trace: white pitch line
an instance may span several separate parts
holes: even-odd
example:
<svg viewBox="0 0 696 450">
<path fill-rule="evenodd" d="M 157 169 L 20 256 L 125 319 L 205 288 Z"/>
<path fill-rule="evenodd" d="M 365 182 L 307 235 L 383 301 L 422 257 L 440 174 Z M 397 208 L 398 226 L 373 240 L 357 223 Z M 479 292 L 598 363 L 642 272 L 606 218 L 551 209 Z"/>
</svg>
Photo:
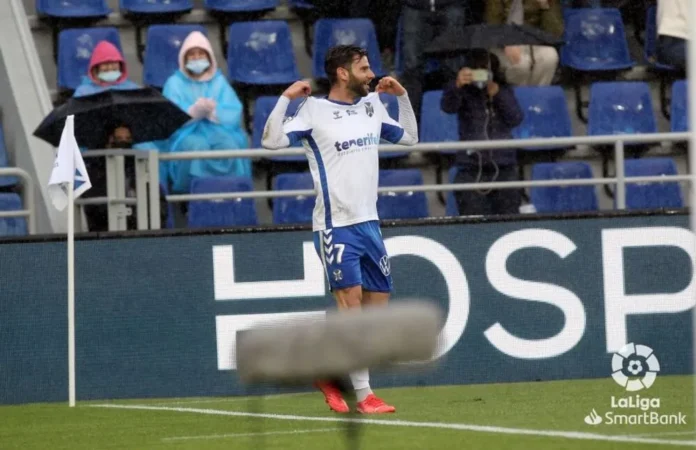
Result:
<svg viewBox="0 0 696 450">
<path fill-rule="evenodd" d="M 691 435 L 696 434 L 696 430 L 692 430 L 694 431 L 684 431 L 662 432 L 638 434 L 627 435 L 627 436 L 636 437 L 662 436 L 668 436 L 673 435 L 671 436 L 684 435 Z"/>
<path fill-rule="evenodd" d="M 428 422 L 404 421 L 398 420 L 360 419 L 344 418 L 254 413 L 235 411 L 207 409 L 155 406 L 141 405 L 99 404 L 90 407 L 154 411 L 161 411 L 242 417 L 252 417 L 279 420 L 326 422 L 341 423 L 347 423 L 351 422 L 366 424 L 405 427 L 445 429 L 503 434 L 540 436 L 584 440 L 656 444 L 679 446 L 696 446 L 696 440 L 673 440 L 649 438 L 626 436 L 615 436 L 584 432 L 543 430 L 513 428 L 467 424 Z"/>
<path fill-rule="evenodd" d="M 197 400 L 187 400 L 183 401 L 179 400 L 173 401 L 162 401 L 151 403 L 154 405 L 174 405 L 195 404 L 218 403 L 229 403 L 249 401 L 249 397 L 239 397 L 225 398 L 221 397 L 216 399 L 212 398 Z M 271 395 L 254 397 L 254 399 L 270 400 L 312 395 L 317 395 L 313 392 L 302 392 L 300 393 L 277 394 Z"/>
<path fill-rule="evenodd" d="M 249 433 L 235 433 L 210 435 L 190 436 L 184 436 L 164 438 L 161 440 L 164 442 L 185 441 L 194 440 L 206 440 L 230 438 L 249 437 L 271 436 L 278 435 L 291 435 L 326 432 L 340 431 L 340 428 L 322 428 L 320 429 L 312 429 L 283 431 L 267 432 Z"/>
</svg>

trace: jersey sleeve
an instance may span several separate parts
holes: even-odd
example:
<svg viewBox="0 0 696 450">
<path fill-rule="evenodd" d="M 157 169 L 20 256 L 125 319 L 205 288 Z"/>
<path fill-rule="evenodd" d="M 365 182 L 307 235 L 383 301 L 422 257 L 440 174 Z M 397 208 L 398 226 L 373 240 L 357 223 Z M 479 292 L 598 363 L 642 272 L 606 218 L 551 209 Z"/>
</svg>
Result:
<svg viewBox="0 0 696 450">
<path fill-rule="evenodd" d="M 310 107 L 306 97 L 298 107 L 294 115 L 285 117 L 283 123 L 283 131 L 290 141 L 290 146 L 294 145 L 299 141 L 306 137 L 311 133 L 312 129 L 310 125 L 311 121 L 311 116 L 309 112 Z"/>
<path fill-rule="evenodd" d="M 377 103 L 382 115 L 381 138 L 393 144 L 413 145 L 418 142 L 418 134 L 415 116 L 409 100 L 407 94 L 397 97 L 399 109 L 399 120 L 397 121 L 390 117 L 384 105 L 379 100 Z"/>
<path fill-rule="evenodd" d="M 310 117 L 306 98 L 298 108 L 296 113 L 292 116 L 286 117 L 285 114 L 290 101 L 287 97 L 281 96 L 266 122 L 262 139 L 262 147 L 269 149 L 278 149 L 290 147 L 311 133 L 311 128 L 308 126 Z"/>
</svg>

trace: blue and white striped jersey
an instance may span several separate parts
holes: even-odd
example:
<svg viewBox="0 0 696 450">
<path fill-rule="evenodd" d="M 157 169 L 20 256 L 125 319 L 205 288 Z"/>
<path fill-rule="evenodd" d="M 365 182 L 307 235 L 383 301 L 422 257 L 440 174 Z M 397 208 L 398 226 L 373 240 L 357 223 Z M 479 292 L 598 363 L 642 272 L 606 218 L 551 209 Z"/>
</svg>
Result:
<svg viewBox="0 0 696 450">
<path fill-rule="evenodd" d="M 284 114 L 289 100 L 282 96 L 268 121 L 263 143 L 266 148 L 281 148 L 302 141 L 318 195 L 313 214 L 313 227 L 314 231 L 346 226 L 378 219 L 376 206 L 379 169 L 378 147 L 381 139 L 397 144 L 414 145 L 417 141 L 417 128 L 410 102 L 406 94 L 398 97 L 400 116 L 399 123 L 389 116 L 377 93 L 371 93 L 352 104 L 333 101 L 326 98 L 308 97 L 300 107 L 295 115 L 284 119 L 281 132 L 270 122 L 277 121 L 279 112 Z"/>
</svg>

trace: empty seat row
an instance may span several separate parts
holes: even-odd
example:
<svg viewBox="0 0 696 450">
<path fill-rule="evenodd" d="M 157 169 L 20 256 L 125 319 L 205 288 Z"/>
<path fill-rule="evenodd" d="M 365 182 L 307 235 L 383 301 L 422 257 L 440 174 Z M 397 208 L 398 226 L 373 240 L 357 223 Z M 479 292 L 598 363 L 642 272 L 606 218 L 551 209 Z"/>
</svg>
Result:
<svg viewBox="0 0 696 450">
<path fill-rule="evenodd" d="M 590 212 L 599 210 L 598 198 L 596 193 L 597 185 L 571 185 L 567 186 L 534 187 L 530 188 L 530 200 L 538 213 Z M 662 183 L 626 183 L 626 210 L 670 208 L 680 208 L 684 206 L 680 185 L 676 182 L 666 182 Z M 531 180 L 588 179 L 594 178 L 591 167 L 588 163 L 580 161 L 566 161 L 555 163 L 539 163 L 532 166 Z M 643 158 L 625 160 L 625 177 L 677 175 L 676 163 L 670 158 Z M 446 199 L 446 216 L 458 216 L 457 206 L 453 192 L 448 192 Z M 449 181 L 453 184 L 458 168 L 452 167 L 449 173 Z"/>
<path fill-rule="evenodd" d="M 196 227 L 248 226 L 258 224 L 254 199 L 238 199 L 229 201 L 194 201 L 189 203 L 188 227 Z M 408 192 L 404 193 L 388 192 L 379 195 L 377 204 L 378 214 L 383 219 L 425 218 L 429 216 L 428 203 L 424 192 Z M 300 224 L 311 223 L 315 200 L 315 196 L 280 197 L 273 200 L 273 223 L 278 224 Z M 253 190 L 252 179 L 243 177 L 208 177 L 193 180 L 191 187 L 191 193 L 248 192 Z M 424 180 L 419 169 L 380 170 L 379 186 L 399 186 L 422 185 Z M 314 190 L 314 184 L 310 172 L 286 173 L 277 176 L 274 181 L 274 190 Z"/>
<path fill-rule="evenodd" d="M 97 18 L 106 16 L 112 12 L 108 5 L 106 0 L 36 0 L 36 8 L 38 15 L 56 18 Z M 119 9 L 124 14 L 161 14 L 190 12 L 193 8 L 193 0 L 119 0 Z M 205 0 L 204 5 L 205 9 L 212 12 L 251 12 L 273 10 L 279 5 L 279 0 Z"/>
<path fill-rule="evenodd" d="M 596 192 L 596 186 L 586 185 L 584 186 L 570 186 L 536 187 L 530 189 L 530 195 L 532 202 L 539 213 L 594 211 L 599 210 Z M 663 182 L 659 183 L 626 183 L 626 209 L 632 210 L 641 209 L 670 208 L 683 208 L 683 201 L 680 185 L 676 182 Z M 532 169 L 532 180 L 571 179 L 592 179 L 593 175 L 589 164 L 582 162 L 536 163 Z M 670 158 L 643 158 L 641 159 L 626 159 L 625 164 L 625 177 L 631 177 L 677 175 L 676 163 Z"/>
<path fill-rule="evenodd" d="M 194 227 L 249 226 L 258 224 L 254 199 L 238 199 L 225 201 L 194 201 L 189 204 L 188 225 Z M 538 213 L 551 213 L 597 211 L 599 207 L 595 185 L 572 186 L 534 187 L 530 189 L 531 200 Z M 676 182 L 626 183 L 626 208 L 630 210 L 664 208 L 680 208 L 684 205 L 680 185 Z M 382 220 L 423 218 L 429 216 L 428 202 L 424 192 L 388 192 L 379 193 L 377 204 L 378 215 Z M 273 200 L 273 224 L 311 224 L 315 200 L 315 195 L 305 196 L 280 197 Z M 536 163 L 532 168 L 532 180 L 594 179 L 590 165 L 585 162 Z M 670 158 L 644 158 L 625 160 L 625 177 L 677 175 L 676 163 Z M 240 177 L 212 177 L 193 180 L 191 193 L 248 192 L 253 190 L 252 179 Z M 423 185 L 422 172 L 417 169 L 380 170 L 379 187 L 386 187 Z M 274 181 L 274 190 L 314 190 L 314 183 L 310 172 L 279 174 Z M 448 191 L 446 203 L 446 216 L 458 216 L 454 193 Z M 450 184 L 454 180 L 458 169 L 454 166 L 449 173 Z"/>
</svg>

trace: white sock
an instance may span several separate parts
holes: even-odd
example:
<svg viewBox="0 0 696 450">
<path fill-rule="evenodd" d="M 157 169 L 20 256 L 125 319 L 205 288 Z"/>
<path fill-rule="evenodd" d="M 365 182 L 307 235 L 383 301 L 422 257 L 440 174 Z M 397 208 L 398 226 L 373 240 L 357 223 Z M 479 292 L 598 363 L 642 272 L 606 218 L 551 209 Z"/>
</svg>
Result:
<svg viewBox="0 0 696 450">
<path fill-rule="evenodd" d="M 369 373 L 367 369 L 351 373 L 350 377 L 358 402 L 364 401 L 372 392 L 369 383 Z"/>
</svg>

